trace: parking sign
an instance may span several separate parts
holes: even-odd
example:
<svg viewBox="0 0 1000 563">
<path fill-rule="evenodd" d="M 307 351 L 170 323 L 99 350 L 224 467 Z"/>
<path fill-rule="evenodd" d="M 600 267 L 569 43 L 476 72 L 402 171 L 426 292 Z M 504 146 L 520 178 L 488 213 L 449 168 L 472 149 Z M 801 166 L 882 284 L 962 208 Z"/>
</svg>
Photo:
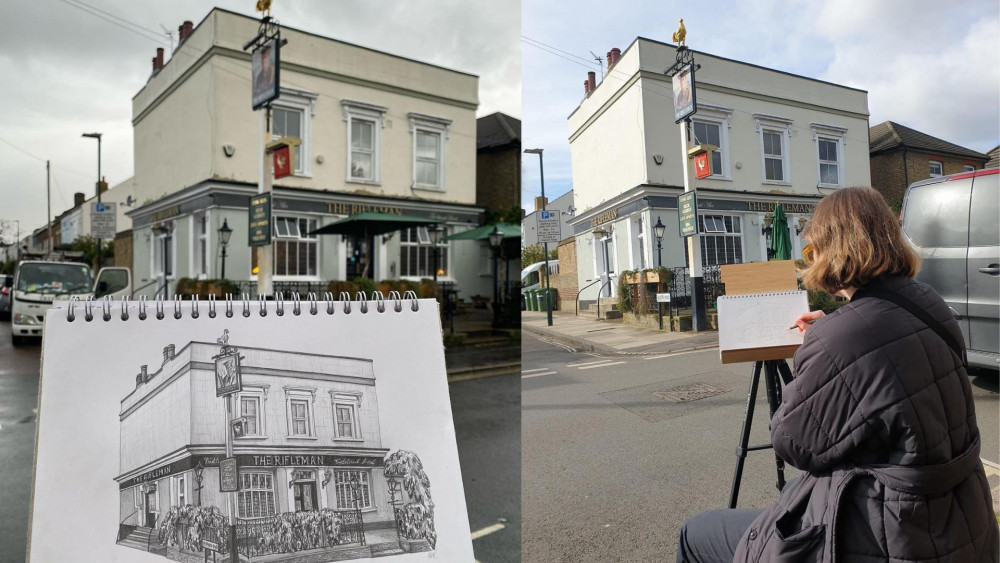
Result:
<svg viewBox="0 0 1000 563">
<path fill-rule="evenodd" d="M 99 239 L 114 239 L 117 233 L 116 224 L 116 203 L 94 202 L 91 205 L 91 229 L 90 236 Z"/>
<path fill-rule="evenodd" d="M 540 210 L 537 215 L 537 234 L 539 243 L 551 243 L 558 244 L 561 239 L 560 210 Z"/>
</svg>

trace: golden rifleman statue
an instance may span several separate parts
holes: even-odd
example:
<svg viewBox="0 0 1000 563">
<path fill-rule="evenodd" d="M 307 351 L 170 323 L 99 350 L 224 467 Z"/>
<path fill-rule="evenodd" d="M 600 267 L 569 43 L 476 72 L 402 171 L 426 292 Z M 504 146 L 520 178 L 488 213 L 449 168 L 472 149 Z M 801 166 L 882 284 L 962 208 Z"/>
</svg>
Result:
<svg viewBox="0 0 1000 563">
<path fill-rule="evenodd" d="M 271 0 L 258 0 L 256 4 L 256 11 L 261 12 L 264 17 L 270 17 Z"/>
<path fill-rule="evenodd" d="M 679 27 L 677 31 L 673 33 L 672 38 L 675 44 L 679 47 L 686 46 L 685 37 L 686 39 L 686 29 L 683 22 L 682 17 L 679 21 Z"/>
</svg>

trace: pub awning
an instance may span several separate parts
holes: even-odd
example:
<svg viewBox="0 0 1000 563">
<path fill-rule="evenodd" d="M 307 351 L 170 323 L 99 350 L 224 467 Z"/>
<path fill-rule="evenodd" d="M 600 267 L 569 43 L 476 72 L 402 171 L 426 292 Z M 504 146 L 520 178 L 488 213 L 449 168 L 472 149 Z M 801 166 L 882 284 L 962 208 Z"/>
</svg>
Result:
<svg viewBox="0 0 1000 563">
<path fill-rule="evenodd" d="M 412 216 L 368 211 L 349 216 L 314 230 L 309 234 L 337 234 L 356 237 L 361 236 L 366 237 L 393 232 L 416 226 L 425 226 L 438 223 L 438 220 Z"/>
<path fill-rule="evenodd" d="M 490 235 L 494 231 L 494 227 L 499 227 L 504 239 L 521 237 L 521 226 L 518 224 L 492 223 L 445 237 L 444 240 L 448 241 L 455 240 L 488 240 Z"/>
</svg>

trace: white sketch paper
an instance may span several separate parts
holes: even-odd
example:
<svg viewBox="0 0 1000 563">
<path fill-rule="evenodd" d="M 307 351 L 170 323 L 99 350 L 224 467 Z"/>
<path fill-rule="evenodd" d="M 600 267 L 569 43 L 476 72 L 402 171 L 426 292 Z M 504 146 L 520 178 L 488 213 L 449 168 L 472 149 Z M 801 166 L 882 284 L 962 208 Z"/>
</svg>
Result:
<svg viewBox="0 0 1000 563">
<path fill-rule="evenodd" d="M 797 329 L 789 330 L 790 326 L 803 314 L 809 311 L 807 292 L 803 291 L 782 292 L 725 296 L 720 296 L 717 303 L 719 323 L 719 351 L 802 344 L 803 336 Z"/>
<path fill-rule="evenodd" d="M 130 305 L 130 320 L 66 321 L 66 309 L 52 309 L 46 320 L 30 545 L 30 561 L 180 561 L 227 558 L 234 543 L 243 561 L 411 560 L 431 556 L 447 561 L 474 560 L 451 413 L 436 302 L 421 299 L 419 312 L 375 309 L 344 314 L 341 303 L 330 316 L 324 303 L 313 316 L 305 306 L 301 315 L 276 315 L 273 302 L 262 319 L 255 303 L 252 316 L 209 317 L 204 302 L 198 319 L 191 319 L 189 302 L 182 306 L 182 318 L 138 320 L 136 304 Z"/>
</svg>

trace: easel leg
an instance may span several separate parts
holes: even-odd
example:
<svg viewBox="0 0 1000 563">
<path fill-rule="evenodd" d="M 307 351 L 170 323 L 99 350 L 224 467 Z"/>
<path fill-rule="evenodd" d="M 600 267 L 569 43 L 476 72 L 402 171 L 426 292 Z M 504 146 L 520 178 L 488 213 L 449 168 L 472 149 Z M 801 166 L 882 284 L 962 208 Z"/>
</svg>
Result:
<svg viewBox="0 0 1000 563">
<path fill-rule="evenodd" d="M 737 462 L 730 494 L 729 508 L 736 508 L 744 464 L 748 452 L 747 448 L 759 382 L 763 362 L 754 362 L 753 373 L 748 392 L 748 397 L 739 445 L 736 450 Z"/>
<path fill-rule="evenodd" d="M 765 362 L 765 384 L 769 407 L 770 415 L 769 419 L 773 417 L 781 402 L 781 384 L 779 378 L 780 365 L 784 365 L 787 371 L 787 365 L 784 361 L 778 360 L 770 360 Z M 785 483 L 784 472 L 784 461 L 775 454 L 777 477 L 776 487 L 780 492 L 783 488 Z"/>
</svg>

